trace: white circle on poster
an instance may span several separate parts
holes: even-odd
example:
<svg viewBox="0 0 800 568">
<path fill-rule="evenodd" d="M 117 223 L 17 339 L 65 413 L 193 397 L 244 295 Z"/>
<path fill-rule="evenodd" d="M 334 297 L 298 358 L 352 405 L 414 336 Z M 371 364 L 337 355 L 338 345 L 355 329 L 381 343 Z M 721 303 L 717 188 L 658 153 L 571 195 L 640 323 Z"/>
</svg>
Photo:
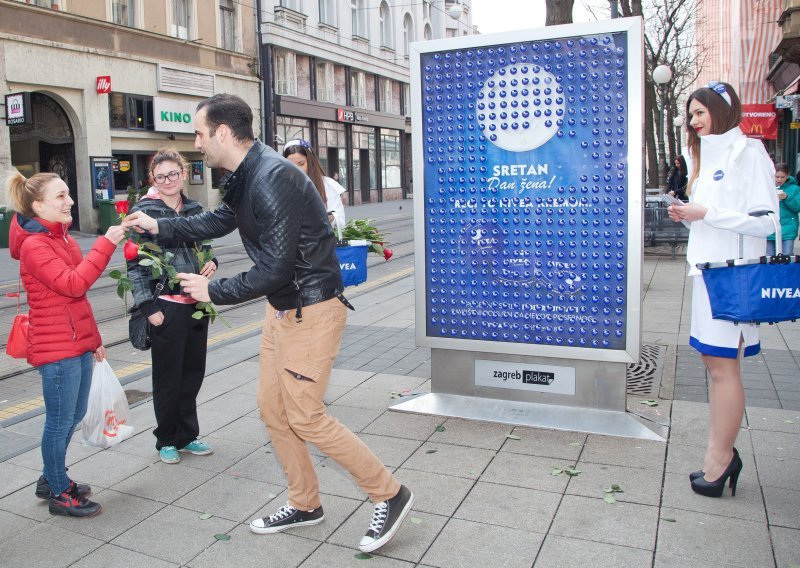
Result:
<svg viewBox="0 0 800 568">
<path fill-rule="evenodd" d="M 485 83 L 478 96 L 477 113 L 478 121 L 485 137 L 493 144 L 503 149 L 515 152 L 529 151 L 542 146 L 556 134 L 561 126 L 564 113 L 564 101 L 563 88 L 552 74 L 536 64 L 525 63 L 509 65 L 497 70 Z"/>
</svg>

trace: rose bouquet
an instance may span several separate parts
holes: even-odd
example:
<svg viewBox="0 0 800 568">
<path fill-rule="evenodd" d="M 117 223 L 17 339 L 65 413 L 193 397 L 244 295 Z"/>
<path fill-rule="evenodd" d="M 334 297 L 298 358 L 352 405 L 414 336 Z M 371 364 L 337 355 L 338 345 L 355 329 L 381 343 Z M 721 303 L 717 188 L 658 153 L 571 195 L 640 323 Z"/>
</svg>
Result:
<svg viewBox="0 0 800 568">
<path fill-rule="evenodd" d="M 123 255 L 126 261 L 131 261 L 141 258 L 138 263 L 141 266 L 150 268 L 152 279 L 159 279 L 166 276 L 166 285 L 171 288 L 178 284 L 177 272 L 171 262 L 174 254 L 170 252 L 165 252 L 157 244 L 150 242 L 139 242 L 139 235 L 127 238 L 123 248 Z M 111 270 L 108 276 L 117 281 L 117 295 L 125 301 L 125 310 L 127 314 L 127 292 L 133 292 L 133 283 L 130 279 L 126 262 L 124 275 L 120 270 Z M 223 323 L 228 324 L 211 302 L 197 302 L 195 312 L 191 315 L 195 320 L 207 316 L 212 324 L 218 316 Z M 207 262 L 214 258 L 214 251 L 209 247 L 195 245 L 195 254 L 201 267 Z M 124 219 L 128 212 L 128 201 L 119 201 L 114 203 L 120 220 Z M 208 245 L 211 241 L 204 241 L 201 245 Z"/>
<path fill-rule="evenodd" d="M 342 233 L 342 240 L 364 240 L 370 243 L 368 250 L 376 254 L 382 255 L 387 262 L 393 255 L 393 251 L 386 246 L 386 237 L 389 233 L 381 233 L 377 227 L 373 225 L 371 220 L 365 219 L 357 219 L 348 221 Z"/>
</svg>

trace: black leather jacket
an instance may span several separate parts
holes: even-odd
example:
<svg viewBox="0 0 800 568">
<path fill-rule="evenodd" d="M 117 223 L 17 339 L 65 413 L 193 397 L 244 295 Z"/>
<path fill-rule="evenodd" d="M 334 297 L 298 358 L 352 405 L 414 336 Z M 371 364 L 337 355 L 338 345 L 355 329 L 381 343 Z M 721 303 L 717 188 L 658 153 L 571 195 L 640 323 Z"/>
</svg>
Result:
<svg viewBox="0 0 800 568">
<path fill-rule="evenodd" d="M 140 236 L 141 242 L 153 242 L 161 247 L 164 252 L 170 252 L 174 254 L 171 264 L 177 272 L 198 273 L 200 268 L 195 250 L 199 247 L 209 249 L 199 241 L 176 241 L 161 234 L 151 235 L 145 233 Z M 153 279 L 150 268 L 139 265 L 139 259 L 127 262 L 128 274 L 134 285 L 133 291 L 134 303 L 147 317 L 161 310 L 153 297 L 156 285 L 161 279 Z M 160 199 L 149 198 L 145 197 L 135 204 L 130 213 L 141 211 L 156 219 L 186 217 L 197 215 L 203 212 L 203 206 L 199 203 L 183 196 L 183 203 L 179 214 Z M 162 293 L 167 294 L 180 294 L 180 285 L 170 288 L 167 284 Z M 217 259 L 212 260 L 218 265 Z"/>
<path fill-rule="evenodd" d="M 335 238 L 323 204 L 312 182 L 302 171 L 259 140 L 255 140 L 243 161 L 226 182 L 223 203 L 217 209 L 189 218 L 162 219 L 158 221 L 160 235 L 181 240 L 202 240 L 220 237 L 238 228 L 245 248 L 254 265 L 251 269 L 231 278 L 212 280 L 209 285 L 209 294 L 212 301 L 220 305 L 236 303 L 262 296 L 277 310 L 288 310 L 321 302 L 341 294 L 343 288 L 340 269 L 335 250 Z"/>
</svg>

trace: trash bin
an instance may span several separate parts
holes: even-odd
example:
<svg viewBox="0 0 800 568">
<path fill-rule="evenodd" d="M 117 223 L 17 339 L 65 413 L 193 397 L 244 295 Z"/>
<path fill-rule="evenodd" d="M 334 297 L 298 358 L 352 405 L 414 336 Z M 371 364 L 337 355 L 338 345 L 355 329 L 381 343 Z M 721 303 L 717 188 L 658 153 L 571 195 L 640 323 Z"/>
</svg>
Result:
<svg viewBox="0 0 800 568">
<path fill-rule="evenodd" d="M 107 231 L 109 227 L 118 224 L 118 216 L 116 210 L 115 203 L 113 200 L 97 199 L 98 209 L 98 223 L 99 221 L 98 233 L 103 234 Z"/>
<path fill-rule="evenodd" d="M 0 248 L 8 248 L 9 244 L 9 233 L 11 221 L 14 214 L 14 210 L 10 210 L 5 207 L 0 207 Z"/>
</svg>

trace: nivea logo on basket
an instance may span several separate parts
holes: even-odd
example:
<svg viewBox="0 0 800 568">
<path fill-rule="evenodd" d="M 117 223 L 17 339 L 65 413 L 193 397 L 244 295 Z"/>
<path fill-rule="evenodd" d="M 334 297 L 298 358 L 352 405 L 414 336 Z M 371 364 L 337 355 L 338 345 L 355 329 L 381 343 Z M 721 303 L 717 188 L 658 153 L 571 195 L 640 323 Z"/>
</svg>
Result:
<svg viewBox="0 0 800 568">
<path fill-rule="evenodd" d="M 715 173 L 714 171 L 713 178 L 716 182 L 717 181 L 721 180 L 724 176 L 725 175 L 723 171 L 721 170 L 717 170 Z"/>
<path fill-rule="evenodd" d="M 800 298 L 800 288 L 761 288 L 761 299 L 769 299 Z"/>
</svg>

